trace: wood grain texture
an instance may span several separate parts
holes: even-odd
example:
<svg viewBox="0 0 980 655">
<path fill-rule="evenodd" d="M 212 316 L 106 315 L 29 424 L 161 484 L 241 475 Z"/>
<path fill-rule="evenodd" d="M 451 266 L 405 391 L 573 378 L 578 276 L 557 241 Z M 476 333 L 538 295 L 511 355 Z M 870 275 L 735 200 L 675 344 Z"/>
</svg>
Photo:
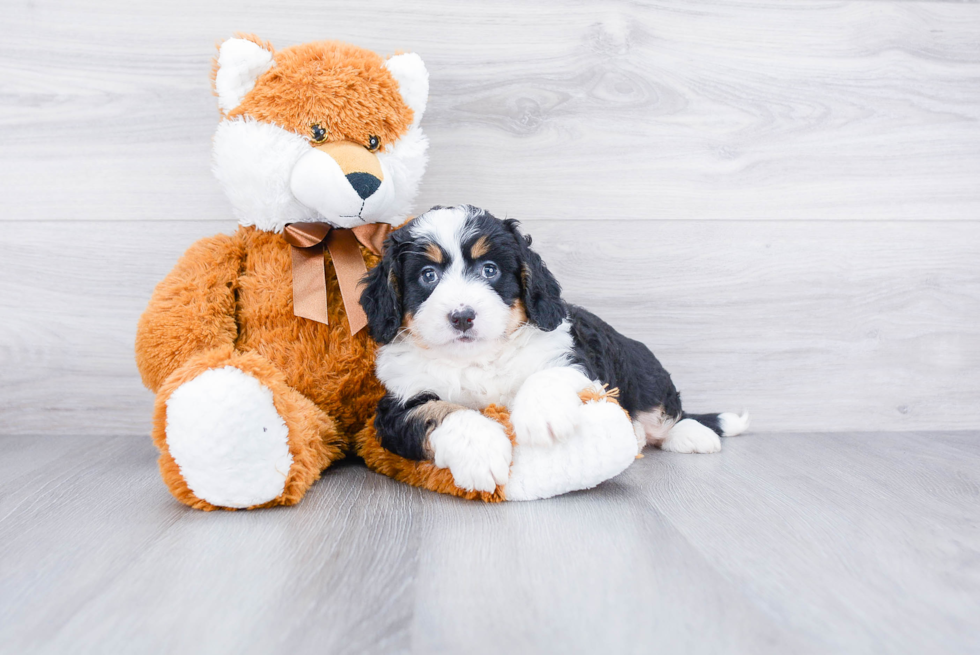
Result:
<svg viewBox="0 0 980 655">
<path fill-rule="evenodd" d="M 418 207 L 467 202 L 540 218 L 633 219 L 901 219 L 976 219 L 980 212 L 980 5 L 965 3 L 899 2 L 685 2 L 505 0 L 479 4 L 447 0 L 359 2 L 293 0 L 283 3 L 199 2 L 133 3 L 56 1 L 41 3 L 11 1 L 4 7 L 5 37 L 0 47 L 0 180 L 0 220 L 221 220 L 229 215 L 227 204 L 208 173 L 208 148 L 218 115 L 207 83 L 213 44 L 236 30 L 255 31 L 281 46 L 322 38 L 344 39 L 387 53 L 402 49 L 420 52 L 432 72 L 431 99 L 425 126 L 432 139 L 432 161 Z"/>
<path fill-rule="evenodd" d="M 606 221 L 600 234 L 589 221 L 528 221 L 523 225 L 565 288 L 566 298 L 591 309 L 622 332 L 649 345 L 668 368 L 691 411 L 751 410 L 758 430 L 973 429 L 980 421 L 980 335 L 976 328 L 980 302 L 980 223 Z M 124 435 L 149 433 L 152 397 L 141 385 L 133 359 L 134 327 L 154 288 L 194 239 L 235 228 L 231 222 L 172 222 L 0 223 L 0 434 Z"/>
<path fill-rule="evenodd" d="M 721 455 L 678 455 L 649 449 L 626 473 L 596 489 L 544 501 L 486 506 L 416 490 L 348 463 L 330 470 L 298 507 L 249 512 L 203 514 L 176 504 L 159 481 L 149 440 L 124 437 L 0 438 L 0 450 L 16 461 L 44 462 L 43 468 L 19 470 L 0 457 L 0 652 L 9 653 L 487 653 L 514 652 L 557 653 L 975 653 L 980 645 L 980 433 L 755 434 L 726 440 Z"/>
</svg>

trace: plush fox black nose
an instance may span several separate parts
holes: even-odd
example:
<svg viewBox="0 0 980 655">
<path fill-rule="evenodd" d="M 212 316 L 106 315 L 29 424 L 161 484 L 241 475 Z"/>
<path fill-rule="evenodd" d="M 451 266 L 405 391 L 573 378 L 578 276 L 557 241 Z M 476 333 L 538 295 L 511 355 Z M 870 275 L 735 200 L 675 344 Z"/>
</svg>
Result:
<svg viewBox="0 0 980 655">
<path fill-rule="evenodd" d="M 351 173 L 346 175 L 346 177 L 349 183 L 363 200 L 369 197 L 380 187 L 381 181 L 376 177 L 368 173 Z"/>
<path fill-rule="evenodd" d="M 449 315 L 449 320 L 453 327 L 461 332 L 465 332 L 472 328 L 476 313 L 472 307 L 464 307 L 453 311 Z"/>
</svg>

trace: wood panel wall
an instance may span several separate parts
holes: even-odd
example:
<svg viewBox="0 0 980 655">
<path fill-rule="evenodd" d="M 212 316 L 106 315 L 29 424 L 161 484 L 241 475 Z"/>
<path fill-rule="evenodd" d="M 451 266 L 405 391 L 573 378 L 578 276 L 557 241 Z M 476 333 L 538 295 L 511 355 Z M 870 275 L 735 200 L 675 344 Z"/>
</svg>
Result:
<svg viewBox="0 0 980 655">
<path fill-rule="evenodd" d="M 193 239 L 234 228 L 230 210 L 209 172 L 209 144 L 218 116 L 207 78 L 215 43 L 236 31 L 252 31 L 280 46 L 328 37 L 346 40 L 389 54 L 403 49 L 421 53 L 431 72 L 431 98 L 424 125 L 431 139 L 431 162 L 417 207 L 467 202 L 522 220 L 574 301 L 590 307 L 624 332 L 649 344 L 674 374 L 691 410 L 751 409 L 757 430 L 975 429 L 980 416 L 980 4 L 884 1 L 654 2 L 501 0 L 482 4 L 437 0 L 366 2 L 6 2 L 0 57 L 0 434 L 147 434 L 151 401 L 132 364 L 133 327 L 153 288 Z"/>
</svg>

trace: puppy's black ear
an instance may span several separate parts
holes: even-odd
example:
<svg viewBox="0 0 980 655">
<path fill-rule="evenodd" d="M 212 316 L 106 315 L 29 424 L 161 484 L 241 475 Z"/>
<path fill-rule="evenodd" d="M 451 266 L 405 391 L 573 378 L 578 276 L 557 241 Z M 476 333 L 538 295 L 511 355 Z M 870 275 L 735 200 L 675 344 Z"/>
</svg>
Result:
<svg viewBox="0 0 980 655">
<path fill-rule="evenodd" d="M 545 331 L 551 331 L 557 328 L 566 317 L 567 313 L 565 304 L 561 297 L 561 286 L 545 265 L 540 256 L 530 248 L 531 240 L 530 236 L 522 235 L 518 228 L 519 222 L 513 219 L 506 219 L 504 224 L 514 237 L 518 248 L 521 270 L 522 299 L 529 321 Z"/>
<path fill-rule="evenodd" d="M 369 334 L 380 344 L 387 344 L 393 340 L 401 326 L 402 320 L 401 275 L 400 254 L 403 244 L 396 231 L 386 239 L 382 258 L 378 265 L 369 271 L 362 280 L 364 287 L 360 299 L 360 303 L 367 317 Z"/>
</svg>

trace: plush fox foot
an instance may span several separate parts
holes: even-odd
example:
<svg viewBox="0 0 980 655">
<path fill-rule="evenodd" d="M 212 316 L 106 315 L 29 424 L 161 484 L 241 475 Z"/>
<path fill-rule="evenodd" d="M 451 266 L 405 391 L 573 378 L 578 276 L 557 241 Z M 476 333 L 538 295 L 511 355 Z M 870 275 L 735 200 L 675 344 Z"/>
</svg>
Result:
<svg viewBox="0 0 980 655">
<path fill-rule="evenodd" d="M 634 461 L 638 453 L 637 442 L 632 423 L 625 411 L 599 387 L 591 385 L 575 397 L 576 405 L 567 408 L 568 414 L 560 420 L 554 412 L 544 412 L 564 426 L 570 423 L 573 427 L 562 432 L 560 439 L 550 440 L 533 434 L 530 443 L 522 442 L 519 431 L 509 478 L 504 488 L 506 500 L 530 500 L 550 497 L 572 491 L 591 488 L 621 473 Z M 516 427 L 522 420 L 514 411 L 511 417 Z"/>
<path fill-rule="evenodd" d="M 222 353 L 222 356 L 194 360 L 176 371 L 158 397 L 154 439 L 161 451 L 161 470 L 171 492 L 182 502 L 200 509 L 235 508 L 295 504 L 330 461 L 340 456 L 339 441 L 332 421 L 310 401 L 286 385 L 278 371 L 264 359 L 254 354 Z"/>
<path fill-rule="evenodd" d="M 179 387 L 167 401 L 167 446 L 189 488 L 199 497 L 217 506 L 242 508 L 265 503 L 280 496 L 284 490 L 287 474 L 293 462 L 288 446 L 288 428 L 274 406 L 272 392 L 254 378 L 231 366 L 209 370 Z"/>
</svg>

